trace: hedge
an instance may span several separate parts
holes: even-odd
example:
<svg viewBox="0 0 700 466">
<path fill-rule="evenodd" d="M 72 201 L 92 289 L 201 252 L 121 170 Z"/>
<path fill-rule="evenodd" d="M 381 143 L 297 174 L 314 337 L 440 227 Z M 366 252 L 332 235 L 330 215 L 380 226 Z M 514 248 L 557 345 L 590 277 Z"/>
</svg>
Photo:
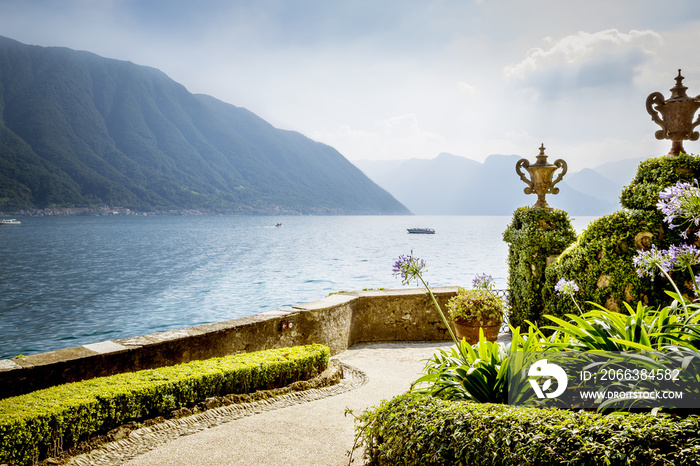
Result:
<svg viewBox="0 0 700 466">
<path fill-rule="evenodd" d="M 678 244 L 685 241 L 680 235 L 682 228 L 670 229 L 663 221 L 663 216 L 656 208 L 660 191 L 680 181 L 692 181 L 700 175 L 700 156 L 682 154 L 676 157 L 663 156 L 646 160 L 640 163 L 635 178 L 622 192 L 621 203 L 626 208 L 600 218 L 591 223 L 575 243 L 568 247 L 546 272 L 546 281 L 543 288 L 543 313 L 558 316 L 575 311 L 568 297 L 556 296 L 553 287 L 560 278 L 575 281 L 580 288 L 576 298 L 581 303 L 589 301 L 602 305 L 613 311 L 624 310 L 624 302 L 634 304 L 638 301 L 655 306 L 662 306 L 672 301 L 664 292 L 671 287 L 663 278 L 652 280 L 639 278 L 631 262 L 639 249 L 648 249 L 652 244 L 663 250 L 672 244 Z M 688 283 L 687 271 L 682 271 L 672 275 L 682 292 L 692 294 L 692 284 Z"/>
<path fill-rule="evenodd" d="M 642 161 L 638 167 L 635 177 L 629 185 L 623 189 L 620 199 L 622 206 L 630 209 L 649 210 L 655 210 L 659 192 L 665 188 L 674 185 L 679 181 L 691 182 L 700 176 L 700 156 L 682 153 L 677 156 L 663 156 Z"/>
<path fill-rule="evenodd" d="M 193 405 L 214 396 L 249 393 L 259 390 L 274 388 L 314 377 L 327 368 L 330 356 L 329 347 L 315 344 L 306 346 L 239 354 L 155 369 L 120 374 L 57 386 L 18 396 L 0 400 L 0 463 L 31 464 L 61 449 L 67 449 L 90 436 L 107 431 L 131 421 L 156 417 L 180 408 Z"/>
<path fill-rule="evenodd" d="M 409 392 L 362 413 L 358 418 L 356 429 L 359 443 L 364 449 L 366 465 L 518 465 L 527 464 L 550 465 L 652 465 L 657 464 L 700 465 L 700 417 L 673 418 L 665 415 L 654 417 L 647 414 L 600 414 L 582 411 L 515 407 L 506 405 L 450 401 Z"/>
<path fill-rule="evenodd" d="M 639 249 L 648 248 L 652 244 L 663 249 L 668 247 L 671 242 L 677 240 L 677 236 L 665 229 L 662 222 L 663 216 L 655 211 L 625 209 L 597 219 L 590 224 L 577 241 L 564 251 L 555 263 L 547 269 L 545 284 L 543 288 L 544 313 L 560 317 L 576 311 L 568 296 L 557 296 L 553 288 L 559 279 L 574 280 L 579 287 L 576 298 L 579 303 L 594 302 L 602 305 L 611 310 L 624 312 L 624 302 L 635 304 L 638 300 L 649 305 L 665 305 L 672 299 L 663 292 L 669 285 L 663 277 L 653 280 L 639 277 L 633 266 L 633 259 Z M 684 278 L 679 276 L 679 284 L 683 284 Z"/>
<path fill-rule="evenodd" d="M 515 211 L 511 223 L 503 233 L 503 240 L 509 244 L 508 262 L 509 268 L 508 284 L 510 291 L 510 304 L 509 323 L 515 327 L 524 327 L 526 321 L 539 322 L 544 306 L 542 292 L 548 260 L 552 260 L 576 239 L 576 234 L 566 212 L 558 209 L 544 209 L 528 207 L 522 207 Z"/>
</svg>

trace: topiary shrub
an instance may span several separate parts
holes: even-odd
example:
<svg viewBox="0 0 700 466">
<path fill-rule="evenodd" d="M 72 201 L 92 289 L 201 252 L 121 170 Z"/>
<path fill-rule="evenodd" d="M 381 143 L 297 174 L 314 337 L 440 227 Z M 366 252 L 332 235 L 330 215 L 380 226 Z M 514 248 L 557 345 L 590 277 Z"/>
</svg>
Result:
<svg viewBox="0 0 700 466">
<path fill-rule="evenodd" d="M 641 301 L 645 304 L 660 306 L 668 304 L 672 299 L 664 293 L 668 283 L 662 280 L 639 279 L 631 261 L 639 249 L 647 249 L 654 245 L 662 249 L 683 241 L 679 230 L 669 229 L 663 222 L 663 216 L 656 208 L 659 192 L 679 181 L 692 181 L 700 176 L 700 156 L 682 154 L 677 157 L 664 156 L 640 162 L 635 179 L 622 191 L 621 202 L 626 208 L 593 221 L 576 242 L 567 248 L 551 266 L 547 268 L 543 292 L 544 313 L 559 316 L 575 311 L 565 297 L 557 296 L 553 286 L 561 279 L 574 280 L 579 288 L 576 298 L 580 302 L 592 301 L 614 311 L 624 310 L 623 303 Z M 687 276 L 677 273 L 672 276 L 684 293 L 692 293 Z"/>
<path fill-rule="evenodd" d="M 558 209 L 546 209 L 523 207 L 515 210 L 512 221 L 503 234 L 503 238 L 509 245 L 508 263 L 509 267 L 510 309 L 509 322 L 514 327 L 523 326 L 525 321 L 538 322 L 542 314 L 543 304 L 542 288 L 545 282 L 545 270 L 550 263 L 576 239 L 576 234 L 566 212 Z"/>
<path fill-rule="evenodd" d="M 497 404 L 448 401 L 426 395 L 407 393 L 366 411 L 358 417 L 357 434 L 368 465 L 521 465 L 526 464 L 549 465 L 575 464 L 584 465 L 649 465 L 653 464 L 700 465 L 700 419 L 696 416 L 676 417 L 629 413 L 605 415 L 591 412 L 519 407 Z"/>
<path fill-rule="evenodd" d="M 658 194 L 664 189 L 679 181 L 690 182 L 700 177 L 700 156 L 682 153 L 675 157 L 663 156 L 642 161 L 638 167 L 636 175 L 631 184 L 623 189 L 620 199 L 622 206 L 629 209 L 650 210 L 656 210 L 656 204 L 658 200 Z"/>
<path fill-rule="evenodd" d="M 622 210 L 593 221 L 574 244 L 570 245 L 547 270 L 543 289 L 544 313 L 560 317 L 573 311 L 569 298 L 555 294 L 554 286 L 562 278 L 575 281 L 579 288 L 576 298 L 580 302 L 592 302 L 600 304 L 613 311 L 624 310 L 623 302 L 641 301 L 646 304 L 660 304 L 668 300 L 668 296 L 664 294 L 665 280 L 641 279 L 635 271 L 632 261 L 638 249 L 648 249 L 653 243 L 664 248 L 668 243 L 668 236 L 662 224 L 663 216 L 656 211 L 634 210 Z"/>
</svg>

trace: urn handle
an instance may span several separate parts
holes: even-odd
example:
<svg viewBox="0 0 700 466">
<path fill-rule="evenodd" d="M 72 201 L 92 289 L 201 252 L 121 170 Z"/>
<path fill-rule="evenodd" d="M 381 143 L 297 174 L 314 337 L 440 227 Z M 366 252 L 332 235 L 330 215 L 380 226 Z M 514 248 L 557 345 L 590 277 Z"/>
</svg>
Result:
<svg viewBox="0 0 700 466">
<path fill-rule="evenodd" d="M 552 164 L 561 169 L 561 170 L 556 179 L 552 182 L 551 187 L 551 194 L 559 194 L 559 188 L 554 187 L 557 183 L 561 181 L 564 176 L 567 172 L 568 168 L 567 163 L 562 159 L 558 159 Z"/>
<path fill-rule="evenodd" d="M 647 112 L 651 115 L 653 121 L 663 129 L 655 132 L 655 137 L 658 139 L 664 139 L 667 129 L 665 124 L 663 120 L 659 117 L 659 112 L 653 107 L 655 106 L 659 107 L 665 104 L 665 99 L 662 93 L 658 92 L 654 92 L 647 97 L 646 104 L 646 108 Z M 697 122 L 700 123 L 700 118 Z"/>
<path fill-rule="evenodd" d="M 521 180 L 526 183 L 527 187 L 523 190 L 525 194 L 531 194 L 536 191 L 534 191 L 534 186 L 532 180 L 527 179 L 521 168 L 523 166 L 526 170 L 529 168 L 530 164 L 527 159 L 524 158 L 519 160 L 516 164 L 516 172 L 520 177 Z"/>
<path fill-rule="evenodd" d="M 695 141 L 699 139 L 700 137 L 700 133 L 696 132 L 698 131 L 693 131 L 690 135 L 689 140 L 691 141 Z M 697 119 L 693 122 L 691 127 L 691 131 L 700 124 L 700 115 L 698 115 Z M 697 97 L 696 100 L 700 101 L 700 96 Z"/>
</svg>

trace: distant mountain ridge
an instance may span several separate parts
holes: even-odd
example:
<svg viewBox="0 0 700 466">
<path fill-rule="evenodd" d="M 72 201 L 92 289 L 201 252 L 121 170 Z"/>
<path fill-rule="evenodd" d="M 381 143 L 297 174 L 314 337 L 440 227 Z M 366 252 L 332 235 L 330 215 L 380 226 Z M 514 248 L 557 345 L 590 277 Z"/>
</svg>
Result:
<svg viewBox="0 0 700 466">
<path fill-rule="evenodd" d="M 0 211 L 58 206 L 69 207 L 106 205 L 127 207 L 139 210 L 203 209 L 241 213 L 368 214 L 407 214 L 408 210 L 330 146 L 318 143 L 296 132 L 277 129 L 249 111 L 201 94 L 196 96 L 158 70 L 66 48 L 29 46 L 0 36 Z"/>
<path fill-rule="evenodd" d="M 510 215 L 518 207 L 532 205 L 536 202 L 536 195 L 524 195 L 525 185 L 515 172 L 515 164 L 523 157 L 516 155 L 491 155 L 482 163 L 464 157 L 446 153 L 442 153 L 432 159 L 414 159 L 391 161 L 379 161 L 361 160 L 355 162 L 371 179 L 391 193 L 414 213 L 418 215 Z M 608 163 L 595 168 L 567 174 L 557 186 L 560 190 L 558 195 L 547 194 L 547 200 L 550 205 L 576 215 L 604 215 L 619 209 L 619 196 L 623 186 L 632 180 L 641 158 Z"/>
</svg>

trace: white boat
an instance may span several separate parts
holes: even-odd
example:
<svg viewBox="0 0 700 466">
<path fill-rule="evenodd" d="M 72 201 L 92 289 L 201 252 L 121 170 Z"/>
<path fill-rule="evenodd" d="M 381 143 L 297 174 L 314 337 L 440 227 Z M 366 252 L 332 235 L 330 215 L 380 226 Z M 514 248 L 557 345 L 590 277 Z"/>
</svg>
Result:
<svg viewBox="0 0 700 466">
<path fill-rule="evenodd" d="M 0 220 L 0 225 L 20 225 L 21 223 L 21 222 L 15 219 L 2 219 L 4 220 Z"/>
<path fill-rule="evenodd" d="M 435 230 L 430 228 L 410 228 L 406 230 L 409 232 L 407 233 L 414 234 L 435 234 Z"/>
</svg>

